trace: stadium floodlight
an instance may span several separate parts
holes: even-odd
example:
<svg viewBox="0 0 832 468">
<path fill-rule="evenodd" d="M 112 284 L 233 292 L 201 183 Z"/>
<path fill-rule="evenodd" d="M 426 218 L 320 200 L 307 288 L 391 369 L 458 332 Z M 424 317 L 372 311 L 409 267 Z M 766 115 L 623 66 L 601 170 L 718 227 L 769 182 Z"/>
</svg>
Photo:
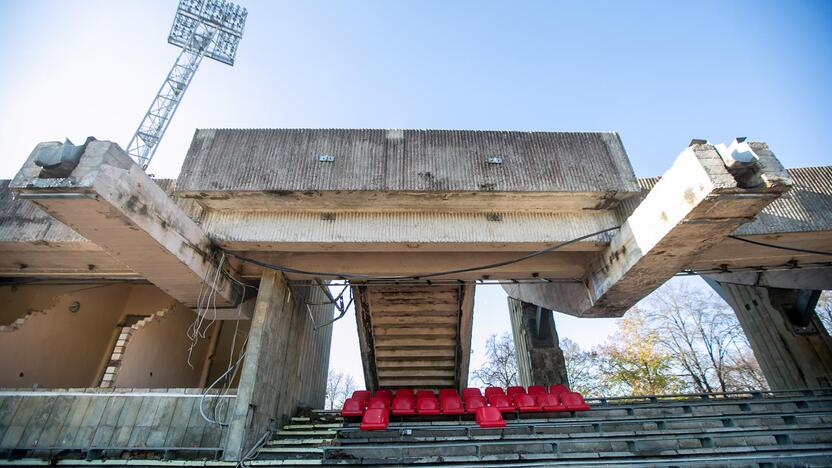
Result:
<svg viewBox="0 0 832 468">
<path fill-rule="evenodd" d="M 246 9 L 225 0 L 180 0 L 168 39 L 168 43 L 183 48 L 127 147 L 127 153 L 145 170 L 149 164 L 157 147 L 169 124 L 203 57 L 207 57 L 228 65 L 233 66 L 238 46 L 243 34 L 247 13 Z"/>
</svg>

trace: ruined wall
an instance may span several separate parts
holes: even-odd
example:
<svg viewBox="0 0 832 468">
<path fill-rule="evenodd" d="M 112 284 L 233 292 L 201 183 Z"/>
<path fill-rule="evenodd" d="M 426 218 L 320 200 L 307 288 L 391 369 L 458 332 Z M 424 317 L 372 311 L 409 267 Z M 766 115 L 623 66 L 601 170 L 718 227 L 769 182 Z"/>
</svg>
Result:
<svg viewBox="0 0 832 468">
<path fill-rule="evenodd" d="M 207 328 L 204 338 L 197 341 L 190 354 L 190 366 L 188 349 L 191 343 L 186 336 L 188 330 L 196 315 L 193 311 L 177 303 L 162 316 L 158 316 L 133 332 L 128 339 L 118 371 L 113 382 L 115 387 L 156 388 L 185 388 L 202 386 L 203 369 L 211 350 L 211 337 L 221 322 L 215 322 Z"/>
<path fill-rule="evenodd" d="M 25 309 L 28 315 L 19 323 L 0 331 L 0 387 L 11 387 L 15 388 L 37 386 L 44 388 L 97 386 L 107 357 L 110 353 L 117 325 L 121 319 L 131 286 L 121 285 L 57 287 L 29 286 L 0 286 L 0 309 L 5 317 L 15 316 Z M 77 301 L 78 311 L 71 311 L 70 306 Z M 54 297 L 55 292 L 64 293 Z"/>
</svg>

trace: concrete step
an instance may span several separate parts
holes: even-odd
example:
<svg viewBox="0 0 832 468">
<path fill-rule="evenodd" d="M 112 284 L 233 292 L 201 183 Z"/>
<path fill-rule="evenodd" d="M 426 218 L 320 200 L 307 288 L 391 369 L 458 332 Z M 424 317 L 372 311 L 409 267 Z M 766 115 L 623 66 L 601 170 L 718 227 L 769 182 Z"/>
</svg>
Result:
<svg viewBox="0 0 832 468">
<path fill-rule="evenodd" d="M 334 438 L 337 433 L 333 430 L 325 430 L 294 430 L 288 431 L 284 430 L 278 431 L 277 436 L 278 439 L 283 438 Z"/>
<path fill-rule="evenodd" d="M 294 439 L 285 438 L 283 439 L 273 439 L 265 444 L 265 446 L 316 446 L 329 443 L 333 440 L 331 439 L 316 438 Z"/>
<path fill-rule="evenodd" d="M 311 424 L 292 424 L 284 426 L 283 430 L 303 430 L 324 429 L 328 429 L 344 427 L 342 423 L 313 423 Z"/>
</svg>

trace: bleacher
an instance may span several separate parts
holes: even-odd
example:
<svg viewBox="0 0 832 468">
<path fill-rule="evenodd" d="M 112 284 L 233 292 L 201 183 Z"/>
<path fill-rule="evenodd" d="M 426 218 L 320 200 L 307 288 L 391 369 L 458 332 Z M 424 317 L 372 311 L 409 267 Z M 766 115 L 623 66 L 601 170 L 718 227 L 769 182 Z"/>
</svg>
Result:
<svg viewBox="0 0 832 468">
<path fill-rule="evenodd" d="M 443 414 L 442 396 L 435 397 L 439 402 L 438 414 L 427 404 L 422 407 L 431 412 L 419 414 L 418 405 L 414 403 L 413 414 L 393 415 L 391 411 L 385 428 L 361 429 L 362 421 L 356 416 L 341 417 L 339 412 L 316 411 L 307 420 L 296 420 L 277 435 L 260 453 L 258 463 L 301 464 L 425 465 L 450 464 L 463 466 L 596 465 L 618 464 L 752 466 L 829 466 L 832 462 L 832 389 L 779 392 L 756 392 L 586 399 L 589 409 L 549 411 L 524 411 L 515 403 L 513 408 L 498 410 L 505 426 L 483 427 L 476 419 L 478 407 L 471 414 L 462 395 L 463 413 Z M 539 392 L 512 390 L 512 402 L 529 402 L 528 398 L 515 395 Z M 504 406 L 504 398 L 489 399 L 484 395 L 488 407 Z M 485 393 L 500 394 L 494 390 Z"/>
</svg>

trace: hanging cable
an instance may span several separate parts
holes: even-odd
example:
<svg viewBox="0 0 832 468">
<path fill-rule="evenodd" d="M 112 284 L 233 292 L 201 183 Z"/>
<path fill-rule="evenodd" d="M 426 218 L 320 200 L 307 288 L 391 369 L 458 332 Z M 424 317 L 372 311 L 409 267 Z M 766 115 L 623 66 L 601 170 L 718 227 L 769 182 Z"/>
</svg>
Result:
<svg viewBox="0 0 832 468">
<path fill-rule="evenodd" d="M 331 276 L 346 279 L 351 278 L 369 280 L 418 280 L 426 278 L 492 269 L 513 264 L 551 252 L 595 236 L 619 229 L 620 225 L 598 231 L 566 241 L 561 242 L 546 248 L 509 260 L 471 267 L 414 275 L 390 276 L 379 276 L 333 272 L 324 272 L 308 271 L 277 264 L 272 264 L 243 256 L 229 251 L 230 255 L 242 261 L 272 270 L 295 274 L 317 276 Z"/>
<path fill-rule="evenodd" d="M 732 239 L 751 244 L 770 248 L 796 252 L 828 256 L 832 257 L 832 252 L 819 251 L 815 250 L 791 247 L 768 243 L 753 240 L 745 238 L 732 235 L 726 236 Z"/>
</svg>

